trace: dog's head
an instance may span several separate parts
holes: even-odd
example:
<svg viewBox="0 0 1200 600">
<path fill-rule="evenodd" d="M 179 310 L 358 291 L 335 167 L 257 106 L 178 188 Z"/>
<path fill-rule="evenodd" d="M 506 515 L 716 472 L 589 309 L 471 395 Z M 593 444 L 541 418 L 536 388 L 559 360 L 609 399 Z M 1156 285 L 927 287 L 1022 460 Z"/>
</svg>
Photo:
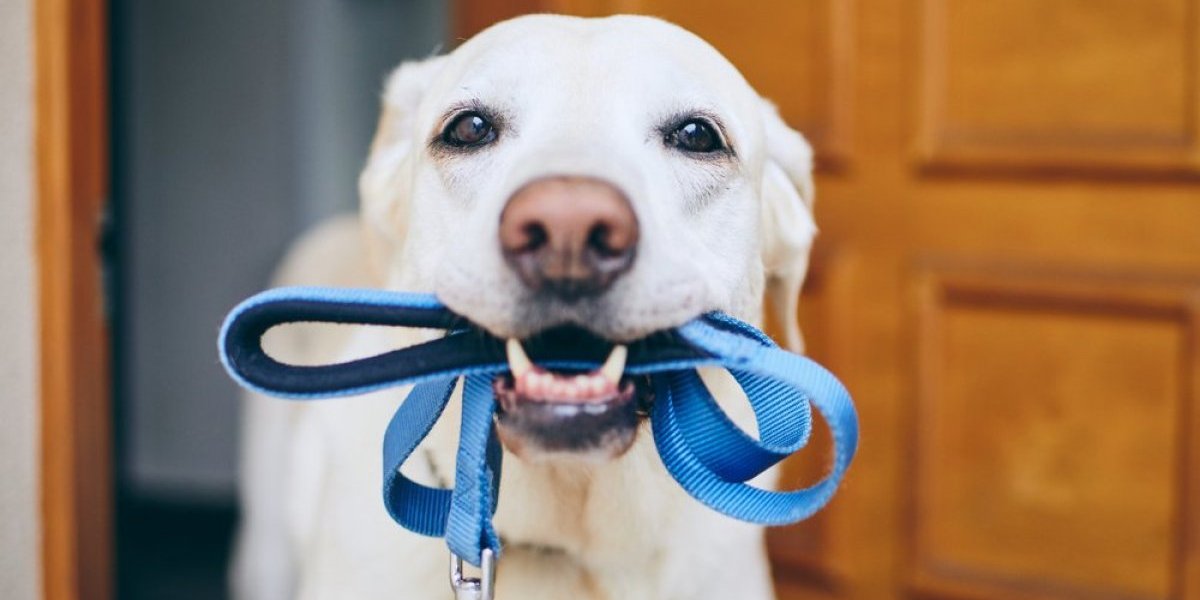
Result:
<svg viewBox="0 0 1200 600">
<path fill-rule="evenodd" d="M 449 54 L 401 66 L 387 81 L 382 118 L 360 186 L 376 259 L 394 288 L 435 292 L 450 308 L 498 337 L 507 338 L 515 377 L 497 380 L 501 431 L 509 447 L 529 457 L 544 451 L 598 450 L 603 457 L 618 454 L 631 443 L 644 388 L 620 374 L 624 343 L 685 322 L 708 310 L 721 310 L 757 323 L 765 289 L 777 290 L 780 307 L 793 308 L 815 229 L 812 219 L 811 149 L 714 48 L 685 30 L 656 19 L 625 16 L 595 19 L 540 15 L 519 18 L 491 27 Z M 554 373 L 528 363 L 521 341 L 548 336 L 564 344 L 575 338 L 601 338 L 614 349 L 604 368 L 591 373 Z M 801 340 L 792 309 L 779 318 L 793 347 Z"/>
</svg>

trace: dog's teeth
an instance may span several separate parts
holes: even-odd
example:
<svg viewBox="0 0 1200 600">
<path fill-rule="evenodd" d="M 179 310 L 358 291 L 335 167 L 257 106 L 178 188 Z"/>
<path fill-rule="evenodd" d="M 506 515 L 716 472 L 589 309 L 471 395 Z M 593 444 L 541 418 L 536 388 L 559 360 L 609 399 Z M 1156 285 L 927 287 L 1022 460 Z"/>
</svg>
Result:
<svg viewBox="0 0 1200 600">
<path fill-rule="evenodd" d="M 569 400 L 577 400 L 580 396 L 578 386 L 572 381 L 565 381 L 560 384 L 562 392 L 560 399 Z"/>
<path fill-rule="evenodd" d="M 556 378 L 551 389 L 551 397 L 555 399 L 567 400 L 571 398 L 571 392 L 572 388 L 568 382 Z"/>
<path fill-rule="evenodd" d="M 591 387 L 591 376 L 580 374 L 574 377 L 571 382 L 571 386 L 577 391 L 577 397 L 585 397 L 592 394 Z"/>
<path fill-rule="evenodd" d="M 586 413 L 592 415 L 597 415 L 602 414 L 608 410 L 608 406 L 601 403 L 589 403 L 582 406 L 582 410 Z"/>
<path fill-rule="evenodd" d="M 594 374 L 592 375 L 583 376 L 577 380 L 580 387 L 584 391 L 586 395 L 594 397 L 600 395 L 607 386 L 604 378 Z"/>
<path fill-rule="evenodd" d="M 581 409 L 580 405 L 576 404 L 553 404 L 551 410 L 556 416 L 565 417 L 572 417 L 578 415 Z"/>
<path fill-rule="evenodd" d="M 514 338 L 508 338 L 506 345 L 506 352 L 509 366 L 514 378 L 519 379 L 533 369 L 533 364 L 525 352 L 520 342 Z"/>
<path fill-rule="evenodd" d="M 623 345 L 615 345 L 606 361 L 600 369 L 599 373 L 606 380 L 614 385 L 618 385 L 624 370 L 627 356 L 627 348 Z"/>
<path fill-rule="evenodd" d="M 543 398 L 549 393 L 549 389 L 552 383 L 552 376 L 547 373 L 532 373 L 529 377 L 531 385 L 530 387 L 531 395 L 538 398 Z"/>
</svg>

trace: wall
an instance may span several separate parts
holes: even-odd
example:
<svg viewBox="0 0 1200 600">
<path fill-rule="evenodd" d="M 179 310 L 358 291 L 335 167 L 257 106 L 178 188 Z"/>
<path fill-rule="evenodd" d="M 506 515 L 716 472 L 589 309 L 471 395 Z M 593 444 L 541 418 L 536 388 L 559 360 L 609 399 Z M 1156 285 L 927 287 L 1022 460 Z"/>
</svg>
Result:
<svg viewBox="0 0 1200 600">
<path fill-rule="evenodd" d="M 37 461 L 36 342 L 35 273 L 33 247 L 33 163 L 32 110 L 33 94 L 31 36 L 32 7 L 29 0 L 0 0 L 0 80 L 5 84 L 0 86 L 0 280 L 5 284 L 0 299 L 0 384 L 0 558 L 0 598 L 19 600 L 31 600 L 39 596 Z"/>
<path fill-rule="evenodd" d="M 238 391 L 218 366 L 214 343 L 221 318 L 236 302 L 265 286 L 288 241 L 302 228 L 356 203 L 356 178 L 372 134 L 383 77 L 403 58 L 431 55 L 445 38 L 445 9 L 439 0 L 231 0 L 185 1 L 115 0 L 115 201 L 121 246 L 118 257 L 117 394 L 122 480 L 133 495 L 228 501 L 235 482 Z"/>
</svg>

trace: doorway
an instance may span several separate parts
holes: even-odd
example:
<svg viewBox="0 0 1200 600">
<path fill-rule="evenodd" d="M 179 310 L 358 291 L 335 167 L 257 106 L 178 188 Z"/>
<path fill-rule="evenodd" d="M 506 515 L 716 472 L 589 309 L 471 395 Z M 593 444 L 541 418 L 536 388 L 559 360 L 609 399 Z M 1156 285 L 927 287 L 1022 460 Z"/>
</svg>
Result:
<svg viewBox="0 0 1200 600">
<path fill-rule="evenodd" d="M 112 179 L 111 228 L 107 249 L 112 340 L 118 598 L 225 598 L 225 571 L 236 520 L 239 391 L 220 369 L 215 352 L 216 332 L 225 312 L 243 298 L 268 286 L 274 266 L 296 234 L 327 217 L 356 207 L 356 179 L 374 128 L 383 78 L 400 60 L 430 55 L 443 44 L 446 16 L 441 1 L 355 0 L 334 3 L 311 0 L 174 2 L 111 0 Z"/>
</svg>

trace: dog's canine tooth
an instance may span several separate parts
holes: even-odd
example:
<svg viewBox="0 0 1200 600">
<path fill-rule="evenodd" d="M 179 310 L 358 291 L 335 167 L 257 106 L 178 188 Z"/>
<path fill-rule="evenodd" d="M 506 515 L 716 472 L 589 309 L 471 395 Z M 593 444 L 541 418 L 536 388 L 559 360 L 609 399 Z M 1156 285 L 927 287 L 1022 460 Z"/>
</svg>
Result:
<svg viewBox="0 0 1200 600">
<path fill-rule="evenodd" d="M 614 385 L 619 385 L 620 379 L 624 370 L 627 357 L 627 348 L 623 345 L 615 345 L 606 361 L 600 369 L 599 372 L 603 377 Z"/>
<path fill-rule="evenodd" d="M 525 352 L 520 342 L 514 338 L 509 338 L 506 343 L 506 352 L 509 366 L 514 378 L 518 379 L 522 378 L 525 374 L 533 369 L 533 364 Z"/>
</svg>

